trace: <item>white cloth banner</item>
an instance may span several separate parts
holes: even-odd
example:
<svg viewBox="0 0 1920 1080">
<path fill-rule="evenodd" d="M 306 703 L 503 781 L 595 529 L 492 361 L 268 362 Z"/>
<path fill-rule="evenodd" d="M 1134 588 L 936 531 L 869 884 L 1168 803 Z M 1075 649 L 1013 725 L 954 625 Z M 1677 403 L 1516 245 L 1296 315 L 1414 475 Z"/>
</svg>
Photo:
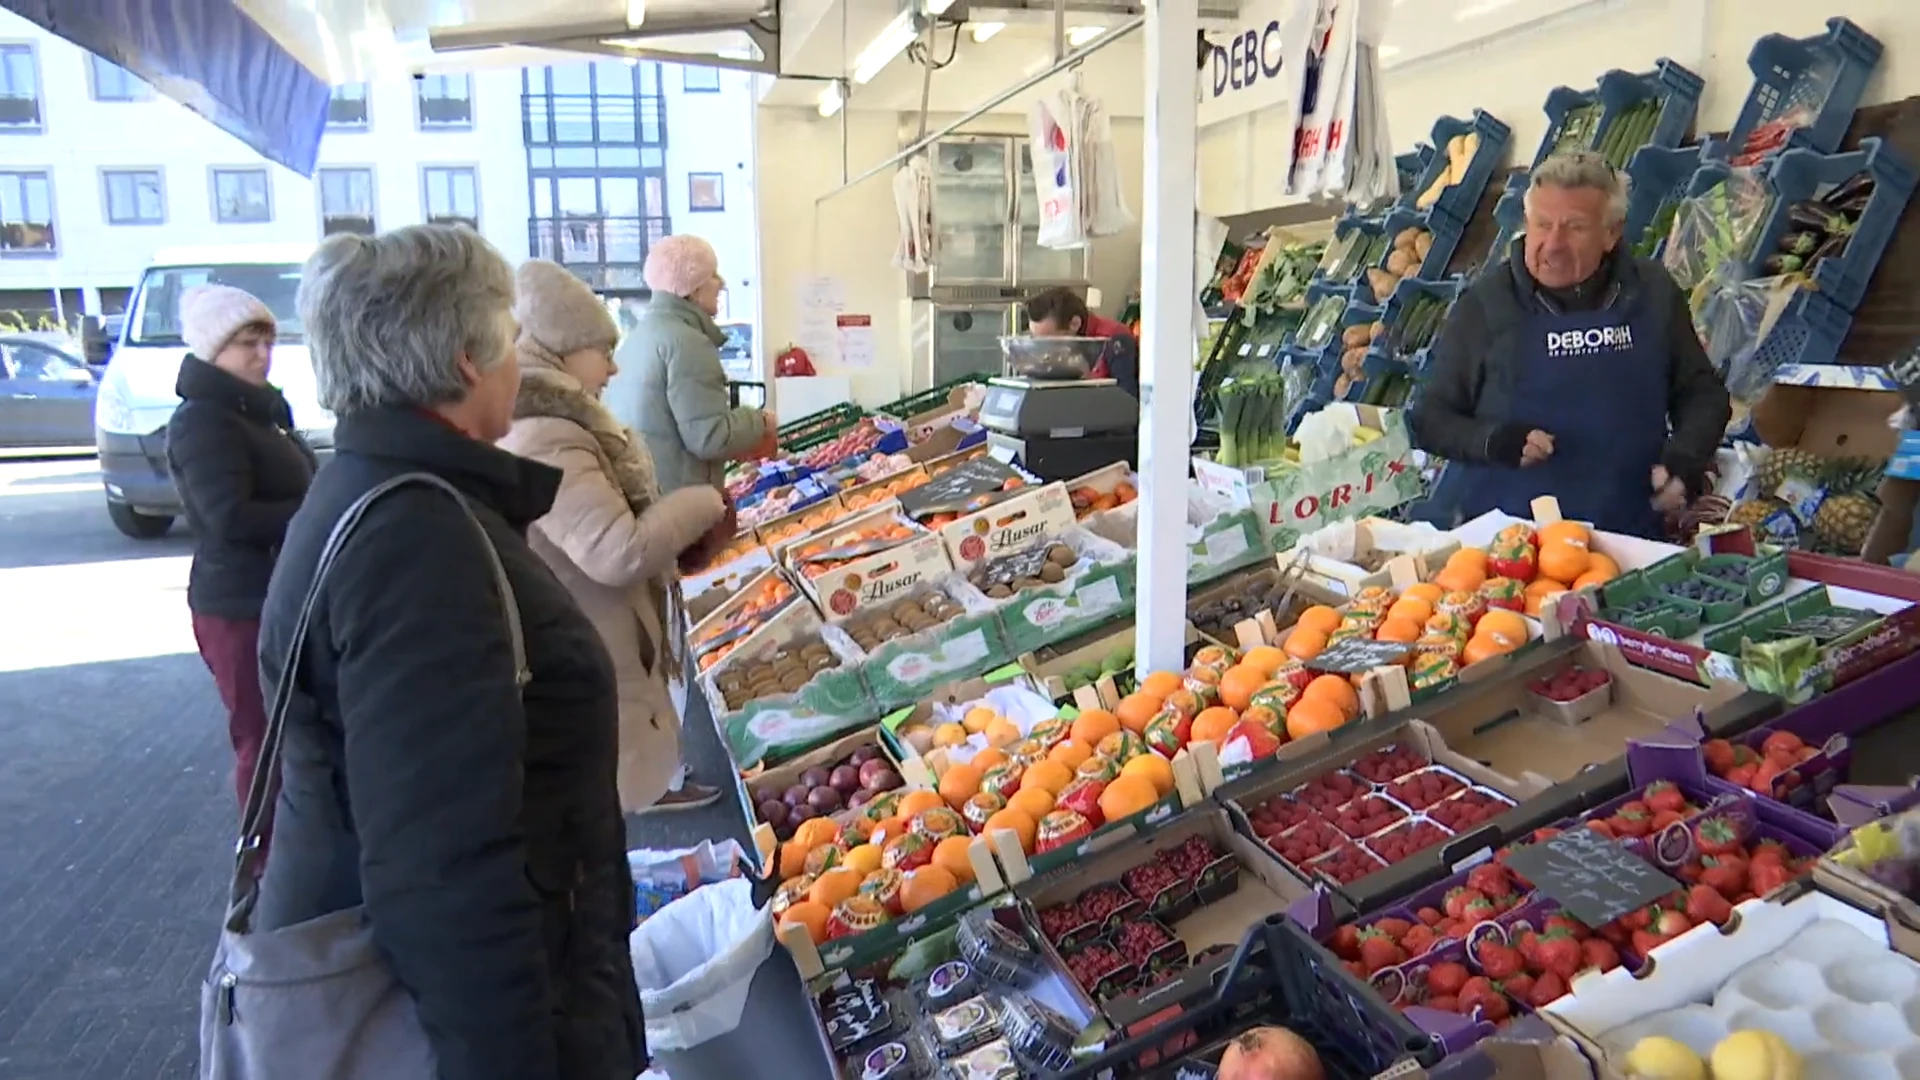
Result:
<svg viewBox="0 0 1920 1080">
<path fill-rule="evenodd" d="M 1321 0 L 1243 0 L 1236 27 L 1229 33 L 1208 33 L 1212 50 L 1201 71 L 1197 119 L 1201 128 L 1275 106 L 1285 109 L 1282 131 L 1296 128 L 1307 70 L 1306 60 L 1313 24 Z"/>
</svg>

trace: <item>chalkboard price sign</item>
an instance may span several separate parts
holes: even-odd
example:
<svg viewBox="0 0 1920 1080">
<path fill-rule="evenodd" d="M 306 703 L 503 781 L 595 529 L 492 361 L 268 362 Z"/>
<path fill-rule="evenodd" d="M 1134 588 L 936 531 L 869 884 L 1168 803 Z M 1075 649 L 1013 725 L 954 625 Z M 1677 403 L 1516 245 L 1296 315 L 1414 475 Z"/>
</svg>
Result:
<svg viewBox="0 0 1920 1080">
<path fill-rule="evenodd" d="M 961 512 L 976 509 L 992 499 L 980 499 L 978 506 L 972 504 L 982 496 L 996 496 L 1004 490 L 1008 480 L 1018 478 L 1019 474 L 1005 464 L 990 457 L 979 457 L 953 466 L 928 482 L 901 493 L 899 500 L 908 514 L 916 516 L 939 512 Z"/>
<path fill-rule="evenodd" d="M 1310 669 L 1333 673 L 1348 674 L 1367 672 L 1377 667 L 1399 663 L 1411 650 L 1411 646 L 1404 643 L 1371 640 L 1362 638 L 1350 638 L 1331 645 L 1304 664 Z"/>
<path fill-rule="evenodd" d="M 1507 865 L 1585 924 L 1596 928 L 1683 888 L 1682 884 L 1619 842 L 1582 826 L 1572 828 L 1548 840 L 1519 847 L 1508 856 Z"/>
</svg>

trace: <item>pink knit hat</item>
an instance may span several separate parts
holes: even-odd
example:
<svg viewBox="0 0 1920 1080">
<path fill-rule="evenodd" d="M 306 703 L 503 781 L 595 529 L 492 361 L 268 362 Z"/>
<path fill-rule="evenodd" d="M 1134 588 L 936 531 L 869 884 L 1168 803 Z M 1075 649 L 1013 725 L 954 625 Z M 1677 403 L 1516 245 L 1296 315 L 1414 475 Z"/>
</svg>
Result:
<svg viewBox="0 0 1920 1080">
<path fill-rule="evenodd" d="M 195 357 L 210 362 L 242 328 L 252 324 L 277 329 L 277 320 L 262 301 L 241 289 L 223 285 L 202 285 L 190 289 L 181 297 L 179 316 L 182 339 Z"/>
<path fill-rule="evenodd" d="M 649 289 L 687 298 L 718 275 L 718 256 L 708 241 L 690 234 L 680 234 L 668 237 L 651 246 L 643 268 L 643 277 Z"/>
</svg>

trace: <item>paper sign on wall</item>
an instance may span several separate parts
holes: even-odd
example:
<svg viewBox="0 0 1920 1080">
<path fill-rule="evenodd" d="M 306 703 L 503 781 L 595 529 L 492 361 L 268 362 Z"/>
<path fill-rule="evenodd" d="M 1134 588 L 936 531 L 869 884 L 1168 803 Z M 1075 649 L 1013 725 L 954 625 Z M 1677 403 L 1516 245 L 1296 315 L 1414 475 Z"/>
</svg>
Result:
<svg viewBox="0 0 1920 1080">
<path fill-rule="evenodd" d="M 838 359 L 841 366 L 865 368 L 873 366 L 875 359 L 875 343 L 871 316 L 855 314 L 840 314 L 835 317 Z"/>
<path fill-rule="evenodd" d="M 840 343 L 835 320 L 846 308 L 844 284 L 837 278 L 822 275 L 804 278 L 798 286 L 795 343 L 805 350 L 816 364 L 839 362 Z"/>
</svg>

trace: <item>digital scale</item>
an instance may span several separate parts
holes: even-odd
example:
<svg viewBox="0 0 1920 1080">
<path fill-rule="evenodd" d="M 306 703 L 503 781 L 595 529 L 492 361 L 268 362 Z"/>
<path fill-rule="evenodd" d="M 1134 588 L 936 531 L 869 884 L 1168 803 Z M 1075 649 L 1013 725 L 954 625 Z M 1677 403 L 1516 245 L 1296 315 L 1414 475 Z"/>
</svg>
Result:
<svg viewBox="0 0 1920 1080">
<path fill-rule="evenodd" d="M 1047 481 L 1069 480 L 1116 461 L 1125 461 L 1137 468 L 1140 402 L 1120 388 L 1114 379 L 1046 380 L 1015 376 L 990 378 L 978 419 L 987 430 L 989 451 L 1004 460 L 1017 457 L 1024 469 Z"/>
</svg>

